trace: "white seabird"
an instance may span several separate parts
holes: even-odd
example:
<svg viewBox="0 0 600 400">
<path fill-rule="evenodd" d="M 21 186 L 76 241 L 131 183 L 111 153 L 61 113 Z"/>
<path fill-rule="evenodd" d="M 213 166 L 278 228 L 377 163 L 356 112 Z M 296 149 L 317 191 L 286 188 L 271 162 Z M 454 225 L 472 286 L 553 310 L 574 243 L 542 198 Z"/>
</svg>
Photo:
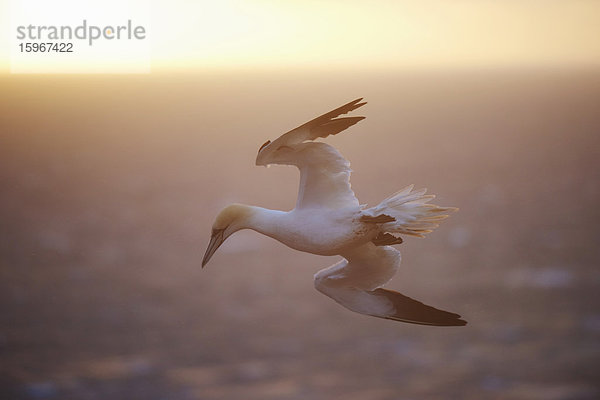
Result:
<svg viewBox="0 0 600 400">
<path fill-rule="evenodd" d="M 337 134 L 360 121 L 366 117 L 338 117 L 366 104 L 361 98 L 353 101 L 291 130 L 272 142 L 268 141 L 260 147 L 255 165 L 281 164 L 298 166 L 300 173 L 300 184 L 296 208 L 287 212 L 240 204 L 229 205 L 219 213 L 212 227 L 212 236 L 202 262 L 203 268 L 221 244 L 237 230 L 251 229 L 275 239 L 293 249 L 319 255 L 342 255 L 343 260 L 314 274 L 315 288 L 350 310 L 362 314 L 416 324 L 440 326 L 461 326 L 467 324 L 459 315 L 431 307 L 394 291 L 381 288 L 396 274 L 401 260 L 400 252 L 391 246 L 402 243 L 401 234 L 421 237 L 430 232 L 456 208 L 427 204 L 435 196 L 426 194 L 426 189 L 414 190 L 412 184 L 370 208 L 360 204 L 350 186 L 350 164 L 333 146 L 313 140 Z"/>
</svg>

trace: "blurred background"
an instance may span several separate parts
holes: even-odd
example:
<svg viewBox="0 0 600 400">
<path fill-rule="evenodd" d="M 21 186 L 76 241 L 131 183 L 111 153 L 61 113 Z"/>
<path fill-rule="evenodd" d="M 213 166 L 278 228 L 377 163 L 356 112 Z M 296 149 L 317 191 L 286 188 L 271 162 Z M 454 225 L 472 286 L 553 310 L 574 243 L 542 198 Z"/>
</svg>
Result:
<svg viewBox="0 0 600 400">
<path fill-rule="evenodd" d="M 203 19 L 220 16 L 222 24 L 213 23 L 214 41 L 203 45 L 214 50 L 210 59 L 192 36 L 171 30 L 171 41 L 190 46 L 157 58 L 153 72 L 145 75 L 0 75 L 0 398 L 13 399 L 590 399 L 600 398 L 600 209 L 600 54 L 591 17 L 599 8 L 597 2 L 453 2 L 454 6 L 432 1 L 387 3 L 371 9 L 353 2 L 281 6 L 266 2 L 228 3 L 229 9 L 200 9 Z M 359 96 L 370 102 L 358 113 L 368 118 L 340 135 L 326 139 L 352 162 L 354 191 L 362 203 L 374 204 L 411 182 L 437 195 L 436 204 L 461 208 L 426 239 L 407 238 L 401 246 L 403 265 L 389 287 L 434 306 L 460 313 L 470 323 L 464 328 L 438 328 L 405 324 L 353 314 L 314 290 L 312 274 L 339 259 L 299 253 L 251 231 L 238 232 L 221 247 L 205 270 L 199 268 L 215 214 L 228 203 L 239 202 L 287 210 L 295 205 L 299 173 L 292 167 L 255 168 L 254 158 L 261 143 Z M 255 43 L 272 43 L 226 24 L 241 18 L 249 24 L 276 19 L 293 32 L 259 51 Z M 174 1 L 163 16 L 174 24 L 188 21 L 198 6 Z M 368 41 L 351 42 L 365 32 Z M 157 22 L 157 33 L 170 30 Z"/>
</svg>

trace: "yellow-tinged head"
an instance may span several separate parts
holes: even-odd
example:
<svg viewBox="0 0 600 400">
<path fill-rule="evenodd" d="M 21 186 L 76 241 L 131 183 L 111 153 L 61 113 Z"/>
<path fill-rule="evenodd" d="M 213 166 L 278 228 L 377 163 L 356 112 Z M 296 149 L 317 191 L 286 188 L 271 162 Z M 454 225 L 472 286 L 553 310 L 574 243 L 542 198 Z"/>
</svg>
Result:
<svg viewBox="0 0 600 400">
<path fill-rule="evenodd" d="M 202 268 L 206 265 L 212 256 L 225 240 L 234 233 L 239 230 L 247 227 L 247 223 L 253 211 L 252 207 L 240 204 L 231 204 L 223 209 L 217 216 L 212 227 L 211 238 L 207 249 L 202 261 Z"/>
</svg>

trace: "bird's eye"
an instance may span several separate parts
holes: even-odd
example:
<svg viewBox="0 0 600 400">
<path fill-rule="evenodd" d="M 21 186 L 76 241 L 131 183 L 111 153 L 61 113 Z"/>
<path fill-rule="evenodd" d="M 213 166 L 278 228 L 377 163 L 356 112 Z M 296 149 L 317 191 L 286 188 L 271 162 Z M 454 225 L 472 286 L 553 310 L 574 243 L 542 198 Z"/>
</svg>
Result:
<svg viewBox="0 0 600 400">
<path fill-rule="evenodd" d="M 266 142 L 260 147 L 258 152 L 260 153 L 261 150 L 272 142 L 270 140 L 269 141 L 268 139 L 267 142 Z"/>
</svg>

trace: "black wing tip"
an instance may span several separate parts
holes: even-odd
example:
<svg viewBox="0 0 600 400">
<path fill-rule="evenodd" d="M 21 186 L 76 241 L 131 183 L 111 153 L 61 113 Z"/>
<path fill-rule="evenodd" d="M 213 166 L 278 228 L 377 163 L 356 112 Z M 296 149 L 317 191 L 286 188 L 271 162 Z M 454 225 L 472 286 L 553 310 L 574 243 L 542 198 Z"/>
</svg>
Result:
<svg viewBox="0 0 600 400">
<path fill-rule="evenodd" d="M 382 317 L 385 319 L 401 322 L 419 325 L 435 326 L 444 327 L 466 326 L 468 323 L 467 321 L 459 318 L 441 321 L 426 321 L 414 320 L 399 318 L 392 316 Z"/>
<path fill-rule="evenodd" d="M 366 101 L 362 102 L 363 99 L 365 99 L 361 97 L 350 102 L 343 106 L 341 107 L 353 107 L 348 112 L 356 109 L 363 106 L 364 105 L 368 103 Z"/>
<path fill-rule="evenodd" d="M 342 114 L 346 114 L 368 103 L 366 101 L 362 102 L 363 98 L 361 97 L 343 105 L 338 108 L 339 109 L 333 110 L 339 112 Z"/>
<path fill-rule="evenodd" d="M 396 309 L 396 314 L 382 316 L 382 318 L 403 322 L 422 325 L 439 326 L 466 326 L 468 322 L 462 319 L 461 315 L 432 307 L 415 300 L 396 291 L 379 288 L 369 293 L 384 297 L 391 301 Z"/>
<path fill-rule="evenodd" d="M 346 123 L 348 128 L 365 119 L 367 118 L 363 116 L 351 116 L 349 117 L 341 117 L 333 119 L 323 125 L 326 125 L 331 123 L 342 122 Z"/>
</svg>

